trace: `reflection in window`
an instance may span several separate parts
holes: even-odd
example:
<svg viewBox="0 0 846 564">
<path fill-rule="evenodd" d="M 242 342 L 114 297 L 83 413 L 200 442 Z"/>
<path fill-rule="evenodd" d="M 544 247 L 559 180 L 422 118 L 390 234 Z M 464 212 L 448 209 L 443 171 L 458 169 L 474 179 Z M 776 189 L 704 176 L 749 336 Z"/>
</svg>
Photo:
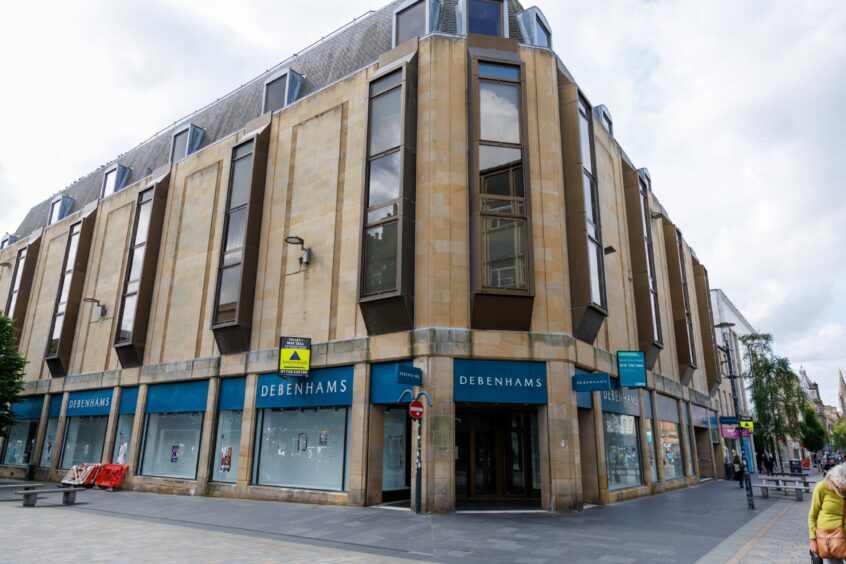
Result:
<svg viewBox="0 0 846 564">
<path fill-rule="evenodd" d="M 27 248 L 25 247 L 17 252 L 11 288 L 5 312 L 6 317 L 13 318 L 15 314 L 15 309 L 22 279 L 27 253 Z"/>
<path fill-rule="evenodd" d="M 127 270 L 124 285 L 122 309 L 120 313 L 115 343 L 123 343 L 131 340 L 136 314 L 138 295 L 141 280 L 153 202 L 153 189 L 151 188 L 139 193 L 135 223 L 135 230 L 127 261 Z"/>
<path fill-rule="evenodd" d="M 235 322 L 239 300 L 245 236 L 248 213 L 248 205 L 252 183 L 253 154 L 255 141 L 251 140 L 234 149 L 230 177 L 230 186 L 224 225 L 224 231 L 217 285 L 217 298 L 214 313 L 214 324 Z"/>
<path fill-rule="evenodd" d="M 660 453 L 664 479 L 668 480 L 680 478 L 684 476 L 683 464 L 681 451 L 679 426 L 676 422 L 660 421 Z"/>
<path fill-rule="evenodd" d="M 396 14 L 396 38 L 395 45 L 398 45 L 416 36 L 421 36 L 425 34 L 426 7 L 427 1 L 421 0 Z"/>
<path fill-rule="evenodd" d="M 363 266 L 364 285 L 362 294 L 366 296 L 397 291 L 398 279 L 398 257 L 399 209 L 401 194 L 401 155 L 402 121 L 401 111 L 402 99 L 402 71 L 398 70 L 370 84 L 370 105 L 367 174 L 367 204 Z"/>
<path fill-rule="evenodd" d="M 536 40 L 537 46 L 548 48 L 552 47 L 551 46 L 551 35 L 542 22 L 538 18 L 536 21 Z"/>
<path fill-rule="evenodd" d="M 604 272 L 604 257 L 601 230 L 597 185 L 594 170 L 594 153 L 592 115 L 591 108 L 585 99 L 579 96 L 578 103 L 578 109 L 580 145 L 583 173 L 583 198 L 585 214 L 585 223 L 587 235 L 587 245 L 588 267 L 590 279 L 590 299 L 592 303 L 604 309 L 606 308 L 606 296 Z"/>
<path fill-rule="evenodd" d="M 286 105 L 286 96 L 288 76 L 285 74 L 280 77 L 265 84 L 265 91 L 264 112 L 272 112 L 282 108 Z"/>
<path fill-rule="evenodd" d="M 60 337 L 67 307 L 67 303 L 70 291 L 81 229 L 81 221 L 71 226 L 63 271 L 60 278 L 58 295 L 51 329 L 46 352 L 47 357 L 54 357 L 58 354 Z"/>
<path fill-rule="evenodd" d="M 482 252 L 482 282 L 484 287 L 506 289 L 524 289 L 528 287 L 526 272 L 526 233 L 527 213 L 525 200 L 521 137 L 519 67 L 479 63 L 479 175 L 480 217 Z"/>
<path fill-rule="evenodd" d="M 638 427 L 638 418 L 633 416 L 607 412 L 603 413 L 605 432 L 605 447 L 608 484 L 609 490 L 637 486 L 642 484 Z"/>
<path fill-rule="evenodd" d="M 501 37 L 503 36 L 503 4 L 502 0 L 468 0 L 467 4 L 468 14 L 468 25 L 469 33 L 480 34 Z"/>
</svg>

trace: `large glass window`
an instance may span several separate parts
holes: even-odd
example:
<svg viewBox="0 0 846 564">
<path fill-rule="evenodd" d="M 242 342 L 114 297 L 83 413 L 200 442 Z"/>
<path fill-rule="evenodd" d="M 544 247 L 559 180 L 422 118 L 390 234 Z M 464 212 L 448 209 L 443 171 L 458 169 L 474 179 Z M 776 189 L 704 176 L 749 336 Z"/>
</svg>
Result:
<svg viewBox="0 0 846 564">
<path fill-rule="evenodd" d="M 230 188 L 227 203 L 227 209 L 224 225 L 224 234 L 219 266 L 216 306 L 214 312 L 214 323 L 218 324 L 235 322 L 238 309 L 247 218 L 250 195 L 255 141 L 251 140 L 234 149 L 230 178 Z"/>
<path fill-rule="evenodd" d="M 5 315 L 10 318 L 14 317 L 14 312 L 20 287 L 27 254 L 27 248 L 22 248 L 17 254 L 12 284 L 10 288 L 10 292 L 5 312 Z"/>
<path fill-rule="evenodd" d="M 339 491 L 345 490 L 348 465 L 347 441 L 348 437 L 348 407 L 336 408 L 304 409 L 261 409 L 258 415 L 254 483 L 261 485 Z"/>
<path fill-rule="evenodd" d="M 395 44 L 398 45 L 416 36 L 421 36 L 425 34 L 426 9 L 427 1 L 421 0 L 396 14 L 396 39 Z"/>
<path fill-rule="evenodd" d="M 467 0 L 468 18 L 468 28 L 470 33 L 488 35 L 500 37 L 503 36 L 503 4 L 502 0 Z"/>
<path fill-rule="evenodd" d="M 39 423 L 39 419 L 17 419 L 10 429 L 6 441 L 5 453 L 3 459 L 3 464 L 12 465 L 24 465 L 30 463 L 35 446 L 36 434 Z"/>
<path fill-rule="evenodd" d="M 123 299 L 115 340 L 116 344 L 128 342 L 132 339 L 132 333 L 135 320 L 138 301 L 138 294 L 143 273 L 143 267 L 153 202 L 153 189 L 151 188 L 140 193 L 136 211 L 135 230 L 127 261 L 127 265 L 123 293 Z"/>
<path fill-rule="evenodd" d="M 141 475 L 176 478 L 196 479 L 201 443 L 201 437 L 204 412 L 163 413 L 147 413 L 146 419 L 141 470 Z"/>
<path fill-rule="evenodd" d="M 53 357 L 59 354 L 59 343 L 68 301 L 79 241 L 81 229 L 81 221 L 71 227 L 66 253 L 63 270 L 59 283 L 59 289 L 46 352 L 46 357 Z"/>
<path fill-rule="evenodd" d="M 654 251 L 651 227 L 651 209 L 649 203 L 649 187 L 645 178 L 640 175 L 639 182 L 639 198 L 642 224 L 644 249 L 646 258 L 647 278 L 650 295 L 650 302 L 652 317 L 652 339 L 657 344 L 662 345 L 663 341 L 660 320 L 660 314 L 655 266 Z"/>
<path fill-rule="evenodd" d="M 58 427 L 59 418 L 48 418 L 46 433 L 42 448 L 42 452 L 40 460 L 40 467 L 44 467 L 46 468 L 51 466 L 53 455 L 56 450 L 56 438 Z"/>
<path fill-rule="evenodd" d="M 88 416 L 70 417 L 67 422 L 64 440 L 64 445 L 60 467 L 66 469 L 78 464 L 87 463 L 101 463 L 108 421 L 108 415 Z"/>
<path fill-rule="evenodd" d="M 588 250 L 588 266 L 590 277 L 590 298 L 592 303 L 606 310 L 606 297 L 603 248 L 596 176 L 594 170 L 594 153 L 592 112 L 590 106 L 584 98 L 579 96 L 578 104 L 579 116 L 579 129 L 583 175 L 583 194 Z"/>
<path fill-rule="evenodd" d="M 237 478 L 241 436 L 242 410 L 225 410 L 218 413 L 217 437 L 215 448 L 215 457 L 213 469 L 212 480 L 222 482 L 235 482 Z"/>
<path fill-rule="evenodd" d="M 112 458 L 112 464 L 127 464 L 129 455 L 129 446 L 131 443 L 132 430 L 135 414 L 133 413 L 124 413 L 119 415 Z"/>
<path fill-rule="evenodd" d="M 670 480 L 684 477 L 683 462 L 680 441 L 680 429 L 679 424 L 668 421 L 660 421 L 661 463 L 663 467 L 665 480 Z"/>
<path fill-rule="evenodd" d="M 524 180 L 522 145 L 520 68 L 513 66 L 479 62 L 479 196 L 482 263 L 482 281 L 484 287 L 503 289 L 524 289 L 528 288 L 527 271 L 527 210 Z"/>
<path fill-rule="evenodd" d="M 679 265 L 682 283 L 682 290 L 685 320 L 685 325 L 689 350 L 690 366 L 696 367 L 696 356 L 695 345 L 692 326 L 692 317 L 688 286 L 688 279 L 686 269 L 686 263 L 684 253 L 684 244 L 681 232 L 677 229 L 677 244 Z"/>
<path fill-rule="evenodd" d="M 638 420 L 635 416 L 603 412 L 605 435 L 605 449 L 609 491 L 617 489 L 635 486 L 642 484 L 638 427 Z"/>
</svg>

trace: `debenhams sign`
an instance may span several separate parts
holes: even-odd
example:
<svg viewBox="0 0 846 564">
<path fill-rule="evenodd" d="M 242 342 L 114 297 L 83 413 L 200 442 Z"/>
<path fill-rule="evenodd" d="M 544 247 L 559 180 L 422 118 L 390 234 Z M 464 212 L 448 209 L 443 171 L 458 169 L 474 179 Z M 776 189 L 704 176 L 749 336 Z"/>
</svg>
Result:
<svg viewBox="0 0 846 564">
<path fill-rule="evenodd" d="M 473 360 L 455 359 L 454 364 L 454 401 L 460 402 L 537 404 L 547 404 L 546 372 L 544 363 L 529 362 Z"/>
<path fill-rule="evenodd" d="M 82 392 L 74 392 L 70 394 L 67 405 L 66 416 L 108 415 L 111 407 L 112 389 L 105 389 L 103 390 L 94 390 Z"/>
</svg>

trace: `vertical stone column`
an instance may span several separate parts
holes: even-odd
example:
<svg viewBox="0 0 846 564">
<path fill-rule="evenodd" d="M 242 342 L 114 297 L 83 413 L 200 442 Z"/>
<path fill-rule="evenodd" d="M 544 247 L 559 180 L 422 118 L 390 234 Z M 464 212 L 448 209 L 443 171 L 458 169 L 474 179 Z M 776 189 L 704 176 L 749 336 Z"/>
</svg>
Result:
<svg viewBox="0 0 846 564">
<path fill-rule="evenodd" d="M 238 472 L 236 478 L 236 491 L 242 494 L 246 494 L 251 482 L 255 444 L 257 412 L 255 405 L 258 377 L 255 373 L 246 376 L 244 405 L 242 415 L 241 440 L 239 450 Z"/>
<path fill-rule="evenodd" d="M 688 437 L 688 441 L 692 463 L 693 476 L 688 477 L 695 481 L 701 480 L 701 476 L 698 457 L 698 447 L 696 440 L 694 429 L 694 421 L 690 403 L 688 402 L 681 401 L 680 406 L 682 413 L 679 413 L 682 417 L 681 421 L 684 422 L 684 412 L 687 411 L 687 420 L 689 423 L 685 431 Z"/>
<path fill-rule="evenodd" d="M 602 503 L 606 504 L 610 503 L 608 484 L 607 466 L 605 450 L 604 421 L 602 408 L 601 391 L 592 391 L 593 399 L 593 412 L 595 433 L 594 437 L 595 441 L 596 457 L 597 479 L 599 491 L 599 498 Z"/>
<path fill-rule="evenodd" d="M 561 361 L 546 362 L 547 374 L 548 403 L 545 409 L 546 415 L 547 441 L 541 443 L 541 460 L 548 459 L 549 503 L 543 507 L 553 511 L 570 511 L 580 509 L 583 503 L 580 460 L 578 456 L 579 450 L 579 436 L 576 395 L 572 390 L 572 378 L 575 368 L 574 364 Z"/>
<path fill-rule="evenodd" d="M 116 431 L 119 415 L 119 408 L 122 391 L 121 387 L 117 386 L 114 388 L 110 408 L 110 412 L 106 432 L 103 452 L 101 460 L 103 464 L 110 464 L 113 458 L 113 453 Z"/>
<path fill-rule="evenodd" d="M 347 447 L 349 451 L 348 487 L 347 488 L 349 505 L 364 505 L 366 498 L 367 474 L 367 445 L 368 441 L 370 384 L 369 371 L 369 363 L 357 363 L 354 368 L 353 397 L 353 403 L 350 409 L 349 426 L 349 443 Z"/>
<path fill-rule="evenodd" d="M 430 396 L 434 404 L 431 408 L 426 404 L 422 421 L 423 428 L 422 441 L 422 482 L 421 503 L 423 512 L 449 513 L 455 509 L 455 413 L 453 397 L 453 359 L 448 357 L 427 357 L 423 359 L 415 359 L 414 365 L 423 369 L 423 388 Z M 416 498 L 415 470 L 418 421 L 411 426 L 412 455 L 410 459 L 411 463 L 411 485 L 412 507 Z"/>
<path fill-rule="evenodd" d="M 658 480 L 663 486 L 664 480 L 663 447 L 659 447 L 661 439 L 660 430 L 660 415 L 658 411 L 657 398 L 656 392 L 650 391 L 653 410 L 653 440 L 655 445 L 656 457 L 656 464 Z"/>
<path fill-rule="evenodd" d="M 209 481 L 212 456 L 211 454 L 214 449 L 214 439 L 216 434 L 217 420 L 218 393 L 220 385 L 220 378 L 216 376 L 209 378 L 205 413 L 201 435 L 201 447 L 198 464 L 196 487 L 193 494 L 198 495 L 203 493 Z"/>
<path fill-rule="evenodd" d="M 37 431 L 35 444 L 30 459 L 29 463 L 36 467 L 40 467 L 40 461 L 43 448 L 43 444 L 45 439 L 49 414 L 50 394 L 44 394 L 43 401 L 42 410 L 39 421 L 39 425 Z M 2 444 L 0 444 L 0 452 L 2 452 Z"/>
<path fill-rule="evenodd" d="M 652 431 L 653 444 L 651 446 L 647 439 L 648 425 L 652 425 L 652 418 L 647 424 L 645 401 L 651 402 L 651 393 L 647 390 L 643 390 L 639 392 L 640 404 L 640 419 L 641 423 L 640 428 L 641 464 L 643 475 L 643 481 L 647 486 L 654 487 L 651 475 L 649 457 L 649 449 L 652 448 L 654 454 L 654 443 L 655 439 L 654 428 Z"/>
<path fill-rule="evenodd" d="M 126 480 L 128 481 L 142 472 L 139 466 L 141 459 L 141 454 L 140 450 L 142 443 L 143 435 L 145 428 L 145 415 L 148 390 L 148 384 L 140 384 L 139 387 L 135 413 L 133 423 L 128 451 L 128 468 Z"/>
<path fill-rule="evenodd" d="M 384 419 L 385 407 L 381 405 L 371 405 L 369 409 L 369 435 L 367 443 L 367 470 L 366 505 L 377 505 L 382 503 L 384 431 Z M 407 457 L 407 461 L 412 461 L 414 457 Z"/>
<path fill-rule="evenodd" d="M 59 480 L 61 477 L 57 475 L 57 470 L 64 451 L 64 440 L 66 429 L 66 423 L 67 419 L 66 414 L 69 396 L 69 392 L 63 392 L 62 404 L 56 434 L 55 450 L 51 459 L 50 470 L 50 479 Z"/>
</svg>

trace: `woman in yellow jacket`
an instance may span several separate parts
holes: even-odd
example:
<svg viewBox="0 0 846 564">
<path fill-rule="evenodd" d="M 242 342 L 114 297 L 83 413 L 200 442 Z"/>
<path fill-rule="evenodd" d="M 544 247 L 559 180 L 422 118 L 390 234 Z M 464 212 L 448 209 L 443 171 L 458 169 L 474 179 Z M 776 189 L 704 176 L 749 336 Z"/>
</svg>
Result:
<svg viewBox="0 0 846 564">
<path fill-rule="evenodd" d="M 810 540 L 810 549 L 814 554 L 818 554 L 818 548 L 816 540 L 816 529 L 835 529 L 841 526 L 844 504 L 844 497 L 846 497 L 846 465 L 837 465 L 826 474 L 825 479 L 817 484 L 814 490 L 812 502 L 808 517 Z M 824 559 L 823 562 L 827 564 L 845 564 L 843 559 Z"/>
</svg>

